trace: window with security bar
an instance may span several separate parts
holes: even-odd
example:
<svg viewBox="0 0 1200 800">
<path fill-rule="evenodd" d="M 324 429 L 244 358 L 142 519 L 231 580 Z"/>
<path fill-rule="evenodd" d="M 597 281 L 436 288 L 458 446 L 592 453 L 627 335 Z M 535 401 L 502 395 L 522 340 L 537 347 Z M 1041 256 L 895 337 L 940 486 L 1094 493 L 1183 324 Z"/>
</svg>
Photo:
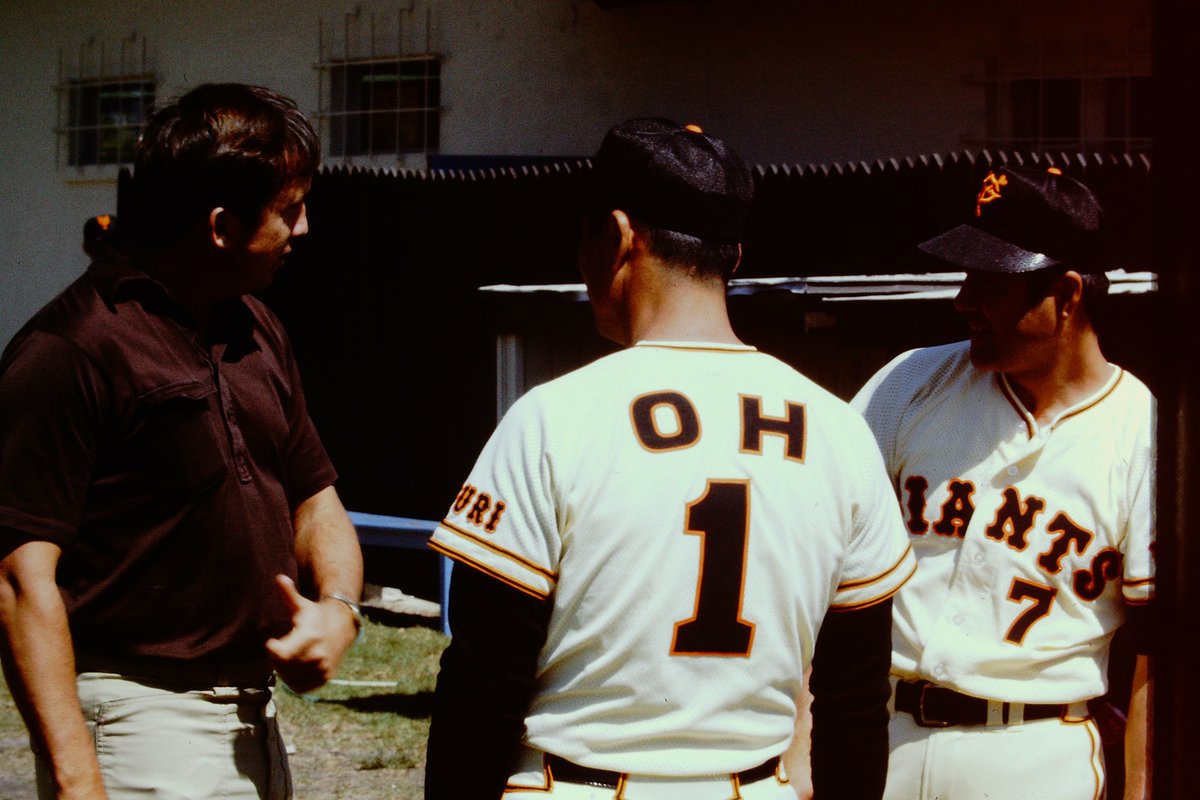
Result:
<svg viewBox="0 0 1200 800">
<path fill-rule="evenodd" d="M 978 65 L 963 79 L 982 90 L 972 131 L 961 136 L 963 145 L 1007 150 L 1132 156 L 1151 152 L 1154 96 L 1150 4 L 1145 0 L 1118 0 L 1064 30 L 1059 17 L 1043 3 L 1015 4 L 1007 13 L 1011 16 L 980 46 Z"/>
<path fill-rule="evenodd" d="M 439 146 L 440 62 L 435 56 L 419 56 L 326 64 L 329 81 L 328 107 L 323 113 L 330 155 L 335 157 L 383 155 L 435 151 Z"/>
<path fill-rule="evenodd" d="M 55 87 L 57 98 L 57 118 L 58 164 L 81 168 L 117 166 L 132 163 L 135 143 L 155 101 L 158 84 L 146 38 L 136 31 L 115 41 L 92 36 L 74 48 L 60 50 L 58 80 Z"/>
<path fill-rule="evenodd" d="M 112 165 L 128 164 L 132 161 L 134 145 L 149 111 L 155 100 L 156 82 L 143 76 L 69 81 L 63 88 L 66 95 L 66 125 L 59 130 L 66 153 L 66 163 L 71 166 Z"/>
<path fill-rule="evenodd" d="M 1070 78 L 1016 79 L 1008 83 L 1009 146 L 1019 149 L 1050 149 L 1102 153 L 1132 153 L 1149 151 L 1152 138 L 1152 79 L 1148 76 L 1108 76 L 1091 79 Z"/>
</svg>

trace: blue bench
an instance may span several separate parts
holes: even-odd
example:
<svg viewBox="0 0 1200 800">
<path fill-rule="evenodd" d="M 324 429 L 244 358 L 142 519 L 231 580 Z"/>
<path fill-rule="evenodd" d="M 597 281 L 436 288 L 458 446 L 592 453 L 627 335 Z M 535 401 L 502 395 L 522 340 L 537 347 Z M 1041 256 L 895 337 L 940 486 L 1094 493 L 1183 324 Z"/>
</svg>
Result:
<svg viewBox="0 0 1200 800">
<path fill-rule="evenodd" d="M 431 552 L 427 547 L 428 540 L 438 525 L 437 521 L 350 511 L 349 516 L 356 528 L 360 545 L 364 546 L 409 549 Z M 449 636 L 448 599 L 452 560 L 443 556 L 439 556 L 439 570 L 440 622 L 442 632 Z"/>
</svg>

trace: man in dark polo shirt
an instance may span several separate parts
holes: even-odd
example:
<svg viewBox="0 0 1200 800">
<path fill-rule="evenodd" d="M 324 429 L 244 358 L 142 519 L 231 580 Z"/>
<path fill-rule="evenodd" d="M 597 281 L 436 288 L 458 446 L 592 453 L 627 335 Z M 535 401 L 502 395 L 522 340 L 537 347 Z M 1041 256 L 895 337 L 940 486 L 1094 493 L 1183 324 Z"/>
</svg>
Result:
<svg viewBox="0 0 1200 800">
<path fill-rule="evenodd" d="M 126 240 L 104 254 L 18 333 L 0 359 L 0 651 L 7 680 L 32 736 L 41 798 L 168 797 L 287 798 L 292 790 L 270 700 L 273 672 L 301 693 L 331 678 L 356 635 L 363 563 L 354 530 L 333 486 L 336 475 L 308 416 L 296 363 L 278 319 L 249 293 L 266 287 L 307 225 L 304 201 L 320 156 L 314 131 L 291 100 L 257 87 L 223 84 L 201 86 L 154 114 L 137 146 Z"/>
</svg>

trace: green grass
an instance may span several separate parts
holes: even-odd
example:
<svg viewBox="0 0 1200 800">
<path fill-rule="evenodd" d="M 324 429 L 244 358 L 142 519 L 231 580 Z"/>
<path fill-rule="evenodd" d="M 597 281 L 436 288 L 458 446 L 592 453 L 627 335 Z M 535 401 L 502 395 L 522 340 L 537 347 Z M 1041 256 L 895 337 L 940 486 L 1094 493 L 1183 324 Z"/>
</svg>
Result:
<svg viewBox="0 0 1200 800">
<path fill-rule="evenodd" d="M 368 621 L 358 642 L 350 650 L 334 683 L 308 695 L 298 696 L 281 687 L 275 692 L 280 725 L 289 748 L 297 799 L 416 800 L 422 793 L 424 755 L 440 654 L 449 640 L 440 633 L 423 626 L 395 627 Z M 5 684 L 0 683 L 0 800 L 34 800 L 32 764 L 25 729 Z M 351 685 L 340 682 L 378 682 L 383 685 Z"/>
<path fill-rule="evenodd" d="M 280 723 L 287 741 L 296 748 L 296 758 L 302 758 L 308 748 L 339 751 L 349 756 L 358 770 L 390 768 L 409 769 L 422 766 L 440 654 L 449 639 L 425 627 L 394 628 L 368 621 L 358 642 L 350 650 L 335 682 L 307 695 L 298 696 L 285 689 L 277 692 Z M 355 685 L 351 682 L 383 683 L 388 685 Z"/>
</svg>

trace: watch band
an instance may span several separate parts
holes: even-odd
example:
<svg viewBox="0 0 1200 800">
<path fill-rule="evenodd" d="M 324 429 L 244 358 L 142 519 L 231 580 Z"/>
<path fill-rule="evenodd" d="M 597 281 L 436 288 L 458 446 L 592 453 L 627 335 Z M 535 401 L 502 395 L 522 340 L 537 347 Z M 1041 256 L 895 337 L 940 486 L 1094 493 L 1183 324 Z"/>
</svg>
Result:
<svg viewBox="0 0 1200 800">
<path fill-rule="evenodd" d="M 360 605 L 346 596 L 339 593 L 334 592 L 322 595 L 321 599 L 332 599 L 342 603 L 349 609 L 353 617 L 354 623 L 356 630 L 361 630 L 365 620 Z"/>
</svg>

